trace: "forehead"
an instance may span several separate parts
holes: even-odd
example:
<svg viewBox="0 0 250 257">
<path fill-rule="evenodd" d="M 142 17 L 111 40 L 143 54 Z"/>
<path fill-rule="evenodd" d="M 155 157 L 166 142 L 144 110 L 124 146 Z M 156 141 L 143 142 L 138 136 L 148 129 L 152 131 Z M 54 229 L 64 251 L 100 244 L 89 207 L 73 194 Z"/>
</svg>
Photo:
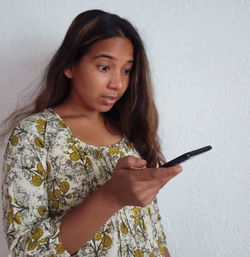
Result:
<svg viewBox="0 0 250 257">
<path fill-rule="evenodd" d="M 124 58 L 129 60 L 133 60 L 133 51 L 134 51 L 132 42 L 128 38 L 116 37 L 115 37 L 107 39 L 101 40 L 92 45 L 88 54 L 93 57 L 97 56 L 101 54 L 107 54 L 115 58 Z"/>
</svg>

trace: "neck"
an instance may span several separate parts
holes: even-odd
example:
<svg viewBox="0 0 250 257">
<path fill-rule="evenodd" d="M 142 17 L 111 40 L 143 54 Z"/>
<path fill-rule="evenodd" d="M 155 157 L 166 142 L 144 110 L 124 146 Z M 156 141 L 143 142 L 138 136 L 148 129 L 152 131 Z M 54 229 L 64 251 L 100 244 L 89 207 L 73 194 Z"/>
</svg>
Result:
<svg viewBox="0 0 250 257">
<path fill-rule="evenodd" d="M 68 99 L 62 104 L 54 108 L 55 110 L 56 111 L 61 112 L 63 116 L 69 117 L 80 117 L 85 119 L 91 123 L 104 123 L 104 117 L 102 113 L 101 112 L 88 110 L 82 106 L 77 103 L 77 102 L 70 99 Z"/>
</svg>

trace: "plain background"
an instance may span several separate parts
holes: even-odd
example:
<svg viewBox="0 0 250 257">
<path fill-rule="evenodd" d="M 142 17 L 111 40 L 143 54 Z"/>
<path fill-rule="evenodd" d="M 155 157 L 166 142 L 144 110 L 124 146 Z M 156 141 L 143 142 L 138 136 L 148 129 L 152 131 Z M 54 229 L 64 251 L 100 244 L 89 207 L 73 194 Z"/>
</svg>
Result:
<svg viewBox="0 0 250 257">
<path fill-rule="evenodd" d="M 76 15 L 88 9 L 97 8 L 116 13 L 132 22 L 143 38 L 151 67 L 156 102 L 160 119 L 159 134 L 163 151 L 168 160 L 188 151 L 207 145 L 213 145 L 212 150 L 183 164 L 183 172 L 173 179 L 160 191 L 158 198 L 163 224 L 166 232 L 169 250 L 172 257 L 250 257 L 250 204 L 249 200 L 250 190 L 250 75 L 250 1 L 244 0 L 175 0 L 143 1 L 135 0 L 119 1 L 113 0 L 99 1 L 95 0 L 87 1 L 46 0 L 40 1 L 14 0 L 0 1 L 0 76 L 1 80 L 0 93 L 0 119 L 4 118 L 14 110 L 20 93 L 27 87 L 35 87 L 45 66 L 59 46 L 71 22 Z M 0 248 L 2 257 L 7 256 L 7 250 L 1 225 Z M 1 157 L 4 151 L 1 147 Z"/>
</svg>

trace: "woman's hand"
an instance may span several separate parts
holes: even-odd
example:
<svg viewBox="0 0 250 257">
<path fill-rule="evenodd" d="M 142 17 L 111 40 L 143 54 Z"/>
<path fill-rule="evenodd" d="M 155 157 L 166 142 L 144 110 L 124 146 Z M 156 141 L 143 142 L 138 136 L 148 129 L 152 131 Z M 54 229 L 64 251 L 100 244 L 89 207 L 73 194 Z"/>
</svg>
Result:
<svg viewBox="0 0 250 257">
<path fill-rule="evenodd" d="M 166 248 L 164 252 L 165 257 L 170 257 L 170 254 L 167 248 Z"/>
<path fill-rule="evenodd" d="M 172 167 L 166 168 L 144 168 L 146 164 L 146 161 L 141 159 L 134 156 L 127 156 L 122 158 L 118 161 L 113 174 L 112 178 L 105 183 L 103 188 L 116 202 L 120 208 L 124 207 L 126 205 L 140 206 L 144 207 L 153 201 L 159 191 L 167 182 L 178 174 L 182 171 L 182 165 L 176 165 Z"/>
</svg>

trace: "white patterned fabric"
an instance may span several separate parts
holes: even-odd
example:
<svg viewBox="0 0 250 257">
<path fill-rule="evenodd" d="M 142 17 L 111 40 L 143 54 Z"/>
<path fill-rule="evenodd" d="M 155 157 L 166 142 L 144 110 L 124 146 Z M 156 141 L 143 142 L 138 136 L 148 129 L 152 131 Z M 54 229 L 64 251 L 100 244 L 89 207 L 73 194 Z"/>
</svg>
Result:
<svg viewBox="0 0 250 257">
<path fill-rule="evenodd" d="M 31 115 L 21 121 L 14 129 L 8 141 L 4 158 L 4 164 L 3 168 L 4 178 L 2 187 L 3 195 L 4 226 L 10 251 L 9 256 L 21 257 L 26 256 L 52 257 L 59 256 L 65 257 L 70 255 L 62 246 L 59 227 L 63 215 L 73 207 L 78 205 L 92 193 L 105 183 L 110 178 L 118 160 L 124 156 L 130 155 L 141 157 L 132 144 L 124 136 L 119 143 L 109 146 L 103 146 L 99 147 L 87 144 L 74 137 L 70 130 L 56 112 L 49 108 L 42 112 Z M 145 207 L 133 206 L 126 206 L 117 212 L 93 235 L 92 239 L 82 246 L 74 256 L 82 257 L 89 256 L 106 256 L 111 257 L 126 256 L 143 257 L 163 256 L 166 248 L 166 239 L 163 229 L 156 197 L 155 200 Z"/>
</svg>

